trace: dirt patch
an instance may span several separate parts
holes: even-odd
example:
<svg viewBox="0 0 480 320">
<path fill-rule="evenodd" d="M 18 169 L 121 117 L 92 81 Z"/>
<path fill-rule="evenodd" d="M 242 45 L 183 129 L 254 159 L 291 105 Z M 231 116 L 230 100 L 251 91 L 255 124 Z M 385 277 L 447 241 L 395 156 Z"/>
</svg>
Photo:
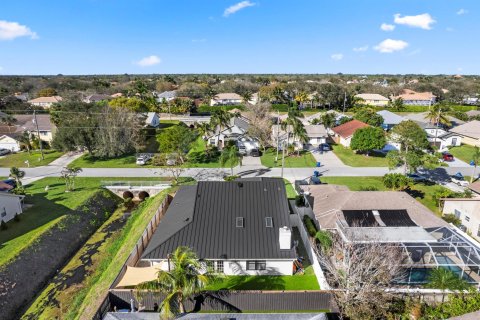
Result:
<svg viewBox="0 0 480 320">
<path fill-rule="evenodd" d="M 118 198 L 105 189 L 96 193 L 76 210 L 63 217 L 60 221 L 38 239 L 34 244 L 22 251 L 18 257 L 0 270 L 0 311 L 0 319 L 16 319 L 24 311 L 31 301 L 47 283 L 51 279 L 55 276 L 62 267 L 112 213 L 118 205 Z"/>
</svg>

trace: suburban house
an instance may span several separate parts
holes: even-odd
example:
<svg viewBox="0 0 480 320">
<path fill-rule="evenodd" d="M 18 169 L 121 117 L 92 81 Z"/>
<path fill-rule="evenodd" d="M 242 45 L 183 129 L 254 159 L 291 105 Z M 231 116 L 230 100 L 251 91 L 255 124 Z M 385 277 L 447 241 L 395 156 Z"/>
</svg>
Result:
<svg viewBox="0 0 480 320">
<path fill-rule="evenodd" d="M 165 270 L 169 268 L 169 254 L 180 246 L 188 246 L 204 261 L 217 272 L 229 275 L 292 275 L 294 261 L 297 257 L 296 250 L 293 244 L 289 207 L 283 180 L 276 178 L 239 179 L 231 182 L 215 181 L 201 181 L 195 186 L 181 186 L 152 237 L 141 257 L 141 265 Z"/>
<path fill-rule="evenodd" d="M 383 120 L 382 128 L 387 131 L 391 129 L 396 125 L 407 119 L 387 110 L 382 110 L 377 112 L 378 115 L 382 116 Z"/>
<path fill-rule="evenodd" d="M 480 121 L 478 120 L 473 120 L 457 127 L 451 129 L 450 132 L 452 132 L 458 134 L 462 139 L 462 143 L 473 146 L 480 146 Z"/>
<path fill-rule="evenodd" d="M 306 149 L 310 146 L 317 147 L 321 144 L 326 143 L 329 136 L 325 127 L 323 124 L 314 125 L 310 124 L 303 125 L 304 126 L 308 140 L 308 142 L 304 143 L 300 142 L 300 138 L 293 134 L 293 129 L 291 125 L 287 128 L 290 134 L 288 141 L 289 145 L 293 144 L 297 148 Z M 287 130 L 282 129 L 280 125 L 272 125 L 272 141 L 279 141 L 280 147 L 283 142 L 287 140 Z"/>
<path fill-rule="evenodd" d="M 364 128 L 369 126 L 369 125 L 365 123 L 355 119 L 350 121 L 336 127 L 332 128 L 332 130 L 334 134 L 334 138 L 335 142 L 340 144 L 344 146 L 345 147 L 349 147 L 351 142 L 351 139 L 356 131 L 359 129 Z"/>
<path fill-rule="evenodd" d="M 148 126 L 155 128 L 159 126 L 160 124 L 160 119 L 159 115 L 155 112 L 148 112 L 145 120 L 145 124 Z"/>
<path fill-rule="evenodd" d="M 175 90 L 171 90 L 173 91 L 165 91 L 161 93 L 154 93 L 156 96 L 158 102 L 161 102 L 165 100 L 167 102 L 174 100 L 177 96 L 177 91 Z"/>
<path fill-rule="evenodd" d="M 428 269 L 443 267 L 455 271 L 458 276 L 475 285 L 480 284 L 480 244 L 471 240 L 467 235 L 457 228 L 438 217 L 426 207 L 405 192 L 391 191 L 350 191 L 346 186 L 328 185 L 305 185 L 301 187 L 308 204 L 304 213 L 315 219 L 321 229 L 329 230 L 339 235 L 344 242 L 354 245 L 364 245 L 372 244 L 389 246 L 393 244 L 401 249 L 399 259 L 405 259 L 404 274 L 391 285 L 407 285 L 416 287 L 428 282 Z"/>
<path fill-rule="evenodd" d="M 428 112 L 423 112 L 419 113 L 411 113 L 404 115 L 404 118 L 414 121 L 418 122 L 422 122 L 425 123 L 430 122 L 430 119 L 428 119 Z M 466 122 L 452 116 L 447 115 L 446 117 L 450 123 L 450 127 L 455 127 L 463 124 Z"/>
<path fill-rule="evenodd" d="M 460 146 L 462 142 L 462 136 L 452 131 L 448 131 L 443 127 L 432 124 L 428 122 L 427 123 L 423 122 L 417 122 L 420 127 L 423 128 L 427 135 L 427 139 L 432 146 L 436 146 L 439 150 L 443 150 L 447 149 L 452 146 Z"/>
<path fill-rule="evenodd" d="M 219 93 L 212 98 L 210 102 L 210 106 L 223 105 L 237 105 L 241 104 L 243 100 L 241 96 L 236 93 Z"/>
<path fill-rule="evenodd" d="M 250 124 L 248 119 L 242 116 L 231 118 L 229 126 L 220 130 L 220 127 L 217 126 L 215 132 L 211 132 L 205 139 L 207 140 L 209 145 L 215 146 L 222 149 L 227 141 L 233 141 L 237 142 L 243 137 L 245 137 L 248 130 Z"/>
<path fill-rule="evenodd" d="M 32 135 L 38 136 L 43 141 L 50 143 L 53 139 L 53 135 L 55 128 L 53 124 L 50 120 L 50 116 L 47 114 L 42 114 L 40 115 L 36 115 L 38 126 L 38 130 L 39 136 L 37 133 L 37 128 L 34 117 L 33 115 L 11 115 L 16 121 L 9 125 L 0 125 L 0 148 L 8 149 L 14 152 L 20 151 L 21 147 L 18 139 L 25 131 Z"/>
<path fill-rule="evenodd" d="M 31 105 L 45 108 L 46 109 L 50 108 L 54 103 L 58 103 L 62 101 L 63 100 L 62 97 L 58 96 L 51 96 L 49 97 L 39 97 L 28 101 Z"/>
<path fill-rule="evenodd" d="M 82 101 L 86 103 L 96 103 L 98 102 L 112 99 L 113 98 L 109 95 L 101 94 L 93 94 L 84 98 Z"/>
<path fill-rule="evenodd" d="M 17 152 L 21 150 L 21 146 L 19 141 L 15 138 L 17 136 L 15 135 L 9 134 L 11 135 L 6 134 L 2 134 L 1 136 L 0 134 L 0 149 L 6 149 L 11 151 L 12 152 Z"/>
<path fill-rule="evenodd" d="M 480 241 L 480 197 L 475 197 L 473 198 L 446 198 L 442 199 L 444 204 L 442 212 L 444 214 L 452 214 L 459 219 L 460 219 L 461 223 L 460 229 L 461 229 L 465 232 L 467 232 L 478 241 Z"/>
<path fill-rule="evenodd" d="M 25 196 L 21 195 L 16 195 L 11 193 L 0 191 L 0 222 L 2 221 L 7 222 L 13 219 L 17 215 L 21 214 L 23 212 L 22 208 L 23 200 Z"/>
<path fill-rule="evenodd" d="M 389 99 L 379 94 L 369 93 L 362 93 L 364 94 L 359 94 L 355 95 L 355 97 L 360 99 L 363 100 L 358 103 L 368 105 L 375 106 L 385 106 L 389 103 Z"/>
<path fill-rule="evenodd" d="M 253 93 L 251 99 L 247 102 L 250 104 L 254 105 L 258 103 L 260 101 L 258 91 L 257 93 Z"/>
<path fill-rule="evenodd" d="M 480 100 L 479 99 L 478 97 L 472 96 L 468 96 L 470 97 L 466 97 L 462 100 L 463 104 L 470 105 L 479 105 Z"/>
<path fill-rule="evenodd" d="M 431 92 L 416 92 L 412 90 L 408 89 L 404 89 L 402 93 L 400 95 L 392 97 L 392 100 L 401 99 L 402 99 L 404 104 L 407 105 L 413 105 L 430 106 L 436 103 L 436 96 Z"/>
</svg>

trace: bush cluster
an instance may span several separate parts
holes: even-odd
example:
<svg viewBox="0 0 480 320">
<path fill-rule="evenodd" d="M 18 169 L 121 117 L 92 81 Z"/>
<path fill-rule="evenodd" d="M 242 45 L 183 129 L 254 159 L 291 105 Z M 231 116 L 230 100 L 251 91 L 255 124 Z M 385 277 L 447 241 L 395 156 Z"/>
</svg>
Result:
<svg viewBox="0 0 480 320">
<path fill-rule="evenodd" d="M 303 218 L 303 222 L 306 228 L 308 233 L 311 237 L 315 237 L 317 233 L 317 229 L 314 222 L 309 216 L 305 215 Z"/>
</svg>

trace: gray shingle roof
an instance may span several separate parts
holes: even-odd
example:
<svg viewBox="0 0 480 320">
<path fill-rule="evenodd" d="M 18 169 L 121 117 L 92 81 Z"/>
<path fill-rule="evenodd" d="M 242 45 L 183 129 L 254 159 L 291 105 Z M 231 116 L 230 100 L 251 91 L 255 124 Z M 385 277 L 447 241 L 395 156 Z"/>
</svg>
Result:
<svg viewBox="0 0 480 320">
<path fill-rule="evenodd" d="M 263 178 L 259 181 L 239 181 L 231 182 L 209 181 L 199 182 L 197 186 L 181 187 L 154 234 L 141 259 L 164 259 L 179 246 L 188 246 L 196 252 L 199 258 L 208 259 L 290 259 L 295 258 L 295 249 L 285 250 L 280 250 L 279 243 L 279 228 L 286 226 L 291 228 L 289 217 L 289 210 L 284 183 L 281 179 L 269 178 Z M 236 228 L 236 217 L 244 217 L 244 228 Z M 273 228 L 265 228 L 265 217 L 273 217 Z"/>
</svg>

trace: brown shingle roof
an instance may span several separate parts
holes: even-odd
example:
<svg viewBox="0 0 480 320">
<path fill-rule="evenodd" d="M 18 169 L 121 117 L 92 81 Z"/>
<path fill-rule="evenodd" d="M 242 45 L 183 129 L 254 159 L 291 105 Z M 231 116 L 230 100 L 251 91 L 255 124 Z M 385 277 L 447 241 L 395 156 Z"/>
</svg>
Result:
<svg viewBox="0 0 480 320">
<path fill-rule="evenodd" d="M 480 180 L 477 181 L 469 185 L 468 188 L 475 192 L 480 194 Z"/>
<path fill-rule="evenodd" d="M 333 128 L 332 131 L 333 131 L 340 136 L 344 138 L 352 137 L 356 130 L 366 127 L 370 126 L 369 125 L 365 123 L 355 119 L 350 121 L 339 126 Z"/>
</svg>

